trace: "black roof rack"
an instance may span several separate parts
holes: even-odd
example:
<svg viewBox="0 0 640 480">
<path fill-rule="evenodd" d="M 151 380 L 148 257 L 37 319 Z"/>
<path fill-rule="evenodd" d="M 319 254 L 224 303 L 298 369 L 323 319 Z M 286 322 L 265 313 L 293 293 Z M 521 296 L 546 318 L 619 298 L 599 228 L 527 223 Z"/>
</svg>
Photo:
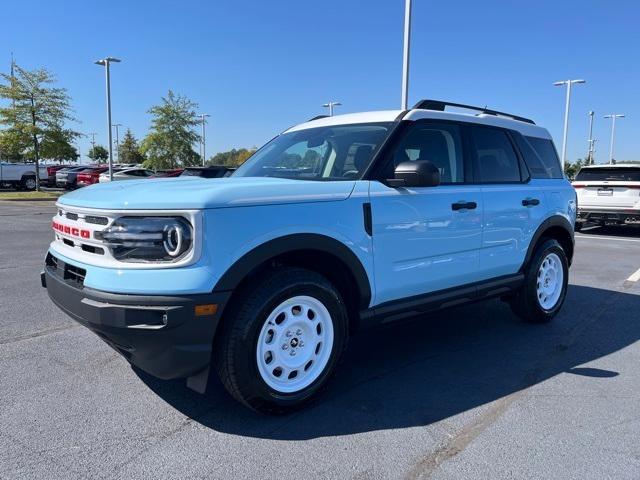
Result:
<svg viewBox="0 0 640 480">
<path fill-rule="evenodd" d="M 308 120 L 309 121 L 313 121 L 315 120 L 329 117 L 329 115 L 318 115 Z"/>
<path fill-rule="evenodd" d="M 533 120 L 507 113 L 481 107 L 436 100 L 425 99 L 418 102 L 412 109 L 422 109 L 438 111 L 445 111 L 445 107 L 454 107 L 478 111 L 484 114 L 491 115 L 508 117 L 520 121 L 532 124 L 536 124 Z"/>
</svg>

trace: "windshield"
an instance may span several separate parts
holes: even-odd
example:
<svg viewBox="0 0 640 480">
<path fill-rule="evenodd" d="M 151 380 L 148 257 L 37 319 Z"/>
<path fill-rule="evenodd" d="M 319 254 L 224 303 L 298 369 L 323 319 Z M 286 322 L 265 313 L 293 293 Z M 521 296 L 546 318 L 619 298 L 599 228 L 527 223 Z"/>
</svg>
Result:
<svg viewBox="0 0 640 480">
<path fill-rule="evenodd" d="M 575 180 L 588 181 L 640 181 L 640 166 L 636 167 L 609 167 L 587 168 L 582 168 L 578 173 Z"/>
<path fill-rule="evenodd" d="M 370 163 L 374 153 L 390 131 L 392 122 L 342 125 L 313 128 L 282 134 L 265 145 L 236 170 L 233 177 L 277 177 L 307 180 L 351 180 L 359 178 Z"/>
</svg>

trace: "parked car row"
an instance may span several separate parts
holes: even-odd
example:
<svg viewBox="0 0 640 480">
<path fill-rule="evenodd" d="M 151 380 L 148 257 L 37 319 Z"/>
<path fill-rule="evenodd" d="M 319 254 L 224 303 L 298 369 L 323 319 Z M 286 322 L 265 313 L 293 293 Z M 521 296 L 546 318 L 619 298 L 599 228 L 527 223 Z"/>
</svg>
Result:
<svg viewBox="0 0 640 480">
<path fill-rule="evenodd" d="M 77 188 L 110 181 L 108 166 L 104 165 L 43 165 L 39 167 L 41 186 L 64 188 L 70 190 Z M 142 179 L 147 178 L 169 178 L 181 176 L 191 176 L 207 178 L 217 178 L 229 176 L 235 169 L 229 167 L 217 165 L 206 167 L 195 167 L 179 168 L 155 171 L 132 164 L 113 165 L 113 181 Z M 34 190 L 36 186 L 35 164 L 21 163 L 0 162 L 0 187 Z"/>
<path fill-rule="evenodd" d="M 133 167 L 124 167 L 116 166 L 113 170 L 113 181 L 134 180 L 138 180 L 146 178 L 168 178 L 180 176 L 194 176 L 206 178 L 218 178 L 230 175 L 235 169 L 226 166 L 192 167 L 155 171 L 137 166 Z M 55 172 L 55 185 L 60 188 L 71 189 L 87 186 L 97 183 L 103 183 L 111 181 L 109 174 L 108 167 L 104 165 L 92 166 L 86 165 L 61 168 Z"/>
</svg>

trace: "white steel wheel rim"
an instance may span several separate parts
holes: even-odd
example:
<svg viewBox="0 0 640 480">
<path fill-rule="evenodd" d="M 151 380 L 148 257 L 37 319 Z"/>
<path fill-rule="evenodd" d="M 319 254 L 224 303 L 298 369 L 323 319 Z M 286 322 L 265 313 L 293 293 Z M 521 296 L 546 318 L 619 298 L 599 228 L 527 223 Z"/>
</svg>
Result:
<svg viewBox="0 0 640 480">
<path fill-rule="evenodd" d="M 564 273 L 562 263 L 558 255 L 554 253 L 549 253 L 543 260 L 539 268 L 536 281 L 536 289 L 538 301 L 541 307 L 546 310 L 551 310 L 557 303 L 561 295 L 564 282 Z"/>
<path fill-rule="evenodd" d="M 334 335 L 333 323 L 329 312 L 322 302 L 310 296 L 297 296 L 286 300 L 276 307 L 268 316 L 259 334 L 256 351 L 256 359 L 260 376 L 269 387 L 280 393 L 290 393 L 297 392 L 311 385 L 323 372 L 330 358 L 333 347 Z"/>
</svg>

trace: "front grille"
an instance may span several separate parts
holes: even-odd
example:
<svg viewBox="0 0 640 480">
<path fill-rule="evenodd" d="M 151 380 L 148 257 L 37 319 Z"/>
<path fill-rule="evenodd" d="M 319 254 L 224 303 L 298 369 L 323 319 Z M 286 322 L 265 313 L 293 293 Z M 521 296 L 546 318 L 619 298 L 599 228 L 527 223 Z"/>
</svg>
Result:
<svg viewBox="0 0 640 480">
<path fill-rule="evenodd" d="M 66 263 L 63 279 L 76 283 L 80 286 L 83 286 L 86 274 L 86 270 Z"/>
<path fill-rule="evenodd" d="M 107 225 L 109 221 L 110 220 L 106 217 L 94 216 L 87 215 L 86 217 L 85 215 L 85 222 L 88 223 L 102 225 Z"/>
<path fill-rule="evenodd" d="M 78 218 L 78 214 L 69 212 L 66 213 L 66 218 L 68 218 L 70 220 L 76 221 Z"/>
</svg>

